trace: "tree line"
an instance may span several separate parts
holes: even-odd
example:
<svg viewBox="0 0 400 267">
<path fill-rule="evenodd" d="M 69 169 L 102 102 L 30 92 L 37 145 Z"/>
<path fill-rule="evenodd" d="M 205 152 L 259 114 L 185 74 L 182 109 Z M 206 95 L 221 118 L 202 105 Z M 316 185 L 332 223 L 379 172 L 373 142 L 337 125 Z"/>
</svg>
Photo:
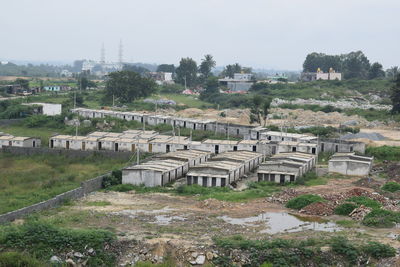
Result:
<svg viewBox="0 0 400 267">
<path fill-rule="evenodd" d="M 392 67 L 384 71 L 381 63 L 377 62 L 371 63 L 365 54 L 361 51 L 356 51 L 345 54 L 337 55 L 329 55 L 322 53 L 317 53 L 315 52 L 307 55 L 303 65 L 303 72 L 316 72 L 318 68 L 324 72 L 328 72 L 332 68 L 337 72 L 341 72 L 346 80 L 355 78 L 362 79 L 372 79 L 388 77 L 394 79 L 399 72 L 398 67 Z"/>
</svg>

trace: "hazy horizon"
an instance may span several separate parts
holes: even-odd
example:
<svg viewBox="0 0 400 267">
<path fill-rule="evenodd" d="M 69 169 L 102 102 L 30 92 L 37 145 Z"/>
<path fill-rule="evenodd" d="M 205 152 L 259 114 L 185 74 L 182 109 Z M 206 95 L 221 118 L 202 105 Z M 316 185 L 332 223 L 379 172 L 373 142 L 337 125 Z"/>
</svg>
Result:
<svg viewBox="0 0 400 267">
<path fill-rule="evenodd" d="M 320 52 L 330 54 L 342 54 L 361 49 L 372 62 L 381 62 L 385 69 L 395 65 L 399 65 L 400 53 L 398 48 L 400 27 L 396 20 L 400 9 L 400 2 L 392 0 L 375 1 L 371 0 L 337 0 L 332 2 L 304 0 L 285 0 L 281 1 L 255 0 L 245 2 L 234 0 L 216 0 L 186 1 L 180 0 L 162 1 L 152 0 L 144 2 L 121 0 L 112 1 L 96 0 L 79 1 L 23 0 L 2 3 L 2 14 L 0 21 L 4 38 L 0 43 L 0 59 L 17 61 L 68 62 L 79 59 L 99 60 L 102 42 L 106 50 L 106 61 L 117 61 L 119 43 L 122 38 L 124 54 L 124 61 L 154 64 L 178 64 L 181 57 L 192 57 L 199 63 L 204 54 L 213 54 L 218 66 L 239 62 L 241 65 L 265 69 L 300 70 L 307 53 Z"/>
</svg>

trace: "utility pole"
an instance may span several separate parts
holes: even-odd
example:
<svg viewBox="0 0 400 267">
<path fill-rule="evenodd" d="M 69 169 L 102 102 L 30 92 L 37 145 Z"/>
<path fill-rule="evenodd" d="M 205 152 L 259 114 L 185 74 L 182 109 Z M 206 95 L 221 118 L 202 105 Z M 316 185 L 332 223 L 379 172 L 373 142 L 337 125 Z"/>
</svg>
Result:
<svg viewBox="0 0 400 267">
<path fill-rule="evenodd" d="M 139 143 L 139 135 L 136 136 L 137 142 L 137 147 L 136 145 L 137 155 L 137 165 L 141 164 L 140 163 L 140 158 Z"/>
<path fill-rule="evenodd" d="M 187 80 L 185 79 L 187 79 L 185 74 L 184 79 L 185 91 L 187 88 Z"/>
<path fill-rule="evenodd" d="M 116 106 L 115 105 L 115 98 L 113 93 L 112 107 Z"/>
<path fill-rule="evenodd" d="M 74 109 L 76 109 L 76 91 L 74 91 Z"/>
<path fill-rule="evenodd" d="M 192 150 L 192 146 L 191 148 L 192 142 L 192 130 L 191 128 L 190 133 L 189 147 L 189 150 Z"/>
</svg>

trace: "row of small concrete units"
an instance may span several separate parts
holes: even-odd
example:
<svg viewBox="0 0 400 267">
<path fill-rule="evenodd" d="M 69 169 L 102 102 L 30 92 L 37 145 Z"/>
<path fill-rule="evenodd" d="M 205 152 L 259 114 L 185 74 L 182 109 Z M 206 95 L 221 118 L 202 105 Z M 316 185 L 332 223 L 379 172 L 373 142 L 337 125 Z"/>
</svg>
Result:
<svg viewBox="0 0 400 267">
<path fill-rule="evenodd" d="M 365 153 L 365 144 L 361 142 L 357 142 L 334 139 L 323 139 L 304 134 L 288 133 L 276 131 L 271 131 L 267 128 L 260 126 L 245 125 L 222 122 L 218 122 L 215 120 L 202 120 L 190 118 L 176 117 L 157 114 L 150 114 L 135 112 L 129 112 L 106 110 L 100 110 L 80 108 L 71 109 L 71 111 L 85 118 L 101 118 L 112 117 L 127 120 L 134 120 L 142 123 L 151 125 L 166 124 L 172 125 L 176 127 L 187 128 L 195 130 L 201 130 L 214 131 L 218 133 L 241 137 L 250 140 L 259 140 L 275 142 L 282 142 L 311 143 L 318 144 L 322 152 L 353 152 Z"/>
<path fill-rule="evenodd" d="M 311 154 L 295 152 L 290 152 L 286 153 L 282 153 L 271 156 L 268 160 L 261 164 L 260 165 L 257 172 L 258 177 L 258 181 L 267 181 L 271 182 L 280 183 L 293 182 L 313 169 L 317 163 L 316 156 Z"/>
<path fill-rule="evenodd" d="M 41 146 L 41 142 L 40 138 L 30 137 L 25 137 L 15 136 L 1 132 L 0 133 L 0 150 L 3 146 L 8 147 L 6 146 L 17 147 L 39 147 Z"/>
<path fill-rule="evenodd" d="M 263 160 L 263 155 L 259 153 L 246 151 L 237 151 L 225 152 L 212 157 L 212 153 L 198 150 L 182 150 L 171 152 L 158 156 L 147 162 L 122 169 L 122 184 L 143 185 L 147 187 L 162 186 L 179 178 L 186 176 L 188 185 L 196 184 L 207 187 L 223 187 L 241 178 L 247 173 L 255 169 Z"/>
<path fill-rule="evenodd" d="M 132 130 L 128 130 L 121 133 L 109 132 L 94 132 L 84 136 L 56 135 L 51 137 L 49 141 L 49 147 L 76 150 L 105 150 L 134 152 L 138 149 L 143 152 L 156 153 L 166 153 L 181 150 L 193 149 L 211 152 L 217 154 L 224 152 L 241 150 L 261 153 L 265 155 L 270 155 L 283 152 L 301 152 L 315 154 L 318 152 L 317 144 L 310 143 L 290 142 L 285 141 L 281 142 L 252 140 L 223 140 L 207 139 L 203 141 L 191 141 L 189 137 L 179 136 L 162 135 L 157 132 L 152 131 Z"/>
<path fill-rule="evenodd" d="M 354 153 L 335 153 L 330 159 L 328 163 L 328 171 L 331 173 L 338 173 L 343 175 L 356 176 L 367 176 L 370 172 L 372 168 L 373 162 L 373 157 L 361 156 Z"/>
</svg>

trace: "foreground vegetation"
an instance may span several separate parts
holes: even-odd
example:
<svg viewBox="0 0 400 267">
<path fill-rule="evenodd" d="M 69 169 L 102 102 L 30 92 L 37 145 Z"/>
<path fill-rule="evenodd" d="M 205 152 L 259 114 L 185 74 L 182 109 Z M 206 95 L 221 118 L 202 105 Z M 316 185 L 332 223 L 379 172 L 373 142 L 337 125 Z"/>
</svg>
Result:
<svg viewBox="0 0 400 267">
<path fill-rule="evenodd" d="M 8 250 L 8 253 L 0 253 L 0 266 L 50 266 L 49 259 L 55 255 L 64 255 L 69 252 L 76 251 L 84 253 L 91 249 L 95 252 L 88 256 L 87 264 L 90 266 L 113 266 L 117 256 L 113 253 L 105 250 L 105 245 L 110 244 L 115 240 L 114 234 L 108 231 L 95 229 L 72 229 L 59 227 L 42 221 L 30 220 L 22 225 L 15 226 L 2 226 L 0 233 L 0 251 Z M 18 261 L 22 265 L 15 265 Z"/>
<path fill-rule="evenodd" d="M 376 260 L 395 256 L 396 250 L 391 246 L 376 242 L 359 243 L 353 242 L 342 236 L 336 236 L 330 239 L 314 240 L 316 239 L 296 240 L 275 239 L 269 240 L 248 240 L 241 236 L 232 236 L 234 237 L 215 238 L 216 245 L 225 249 L 238 249 L 250 253 L 251 266 L 331 266 L 332 262 L 345 264 L 343 266 L 351 266 L 359 264 L 366 264 L 370 256 Z M 229 258 L 220 257 L 218 261 L 219 266 L 228 266 Z M 320 247 L 329 245 L 329 250 L 322 252 Z"/>
<path fill-rule="evenodd" d="M 21 156 L 4 153 L 0 153 L 0 189 L 0 214 L 4 213 L 46 200 L 59 194 L 75 188 L 79 187 L 80 182 L 93 178 L 112 169 L 120 168 L 126 164 L 125 160 L 104 157 L 95 155 L 84 158 L 75 158 L 52 155 L 41 155 Z"/>
</svg>

